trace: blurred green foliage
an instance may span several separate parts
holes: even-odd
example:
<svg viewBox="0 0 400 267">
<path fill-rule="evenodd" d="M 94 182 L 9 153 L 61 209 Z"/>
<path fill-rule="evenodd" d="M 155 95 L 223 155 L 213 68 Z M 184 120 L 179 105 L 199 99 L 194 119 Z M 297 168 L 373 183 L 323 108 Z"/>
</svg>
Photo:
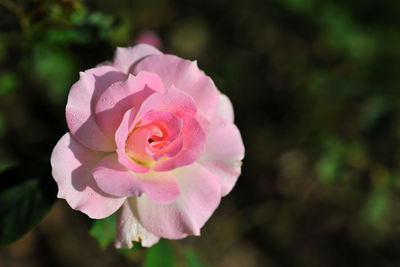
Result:
<svg viewBox="0 0 400 267">
<path fill-rule="evenodd" d="M 164 42 L 165 52 L 196 60 L 201 68 L 213 79 L 220 90 L 231 98 L 235 109 L 235 121 L 241 130 L 246 148 L 243 173 L 235 188 L 207 224 L 202 238 L 188 241 L 188 248 L 164 240 L 152 249 L 137 252 L 148 266 L 155 266 L 161 258 L 171 265 L 199 266 L 203 263 L 219 266 L 400 266 L 400 212 L 400 49 L 399 19 L 400 5 L 398 1 L 326 1 L 304 0 L 172 1 L 158 0 L 136 1 L 20 0 L 0 0 L 0 170 L 7 170 L 9 166 L 19 166 L 37 156 L 48 160 L 54 141 L 67 131 L 64 114 L 67 95 L 79 72 L 111 59 L 116 46 L 131 46 L 140 32 L 150 29 L 158 33 Z M 113 223 L 106 219 L 95 222 L 91 231 L 104 249 L 112 241 Z M 36 213 L 25 227 L 25 234 L 43 213 L 39 206 Z M 26 190 L 23 183 L 16 188 L 0 193 L 7 197 L 16 197 L 13 190 Z M 31 148 L 30 143 L 44 140 L 48 144 Z M 46 192 L 50 196 L 56 196 L 55 188 Z M 131 254 L 126 261 L 138 262 Z M 125 256 L 131 251 L 122 250 Z M 13 210 L 15 206 L 3 206 Z M 26 176 L 27 184 L 32 177 Z"/>
<path fill-rule="evenodd" d="M 13 73 L 4 73 L 0 78 L 0 86 L 1 92 L 0 90 L 0 95 L 5 95 L 12 92 L 16 88 L 18 83 L 17 76 Z"/>
<path fill-rule="evenodd" d="M 176 266 L 173 251 L 171 245 L 167 242 L 169 241 L 161 240 L 158 243 L 147 250 L 146 255 L 144 262 L 144 266 L 147 267 L 157 267 L 159 266 L 172 267 Z"/>
<path fill-rule="evenodd" d="M 101 248 L 104 249 L 108 246 L 114 242 L 115 235 L 116 231 L 116 215 L 115 214 L 103 219 L 98 219 L 93 221 L 93 224 L 90 229 L 90 234 L 97 239 Z"/>
<path fill-rule="evenodd" d="M 55 186 L 50 179 L 50 168 L 46 165 L 37 163 L 35 164 L 28 164 L 21 167 L 12 167 L 0 174 L 2 186 L 0 189 L 0 244 L 3 245 L 14 241 L 21 237 L 28 230 L 32 229 L 44 216 L 49 210 L 55 200 L 56 196 L 47 193 L 54 191 Z"/>
<path fill-rule="evenodd" d="M 189 249 L 187 249 L 184 253 L 184 254 L 186 261 L 186 266 L 189 267 L 204 267 L 204 266 L 198 258 L 197 254 L 193 251 Z"/>
</svg>

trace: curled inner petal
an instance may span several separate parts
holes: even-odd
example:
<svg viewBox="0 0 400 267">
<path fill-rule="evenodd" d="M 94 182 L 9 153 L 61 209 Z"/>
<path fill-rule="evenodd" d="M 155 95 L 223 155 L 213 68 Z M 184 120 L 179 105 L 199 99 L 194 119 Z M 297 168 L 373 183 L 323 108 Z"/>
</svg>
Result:
<svg viewBox="0 0 400 267">
<path fill-rule="evenodd" d="M 151 131 L 152 130 L 147 127 L 142 127 L 138 129 L 135 129 L 128 137 L 125 149 L 127 155 L 130 159 L 135 161 L 141 164 L 145 164 L 145 162 L 149 162 L 153 160 L 151 156 L 148 154 L 147 149 L 149 135 L 151 135 Z"/>
<path fill-rule="evenodd" d="M 117 130 L 115 136 L 115 140 L 117 145 L 117 149 L 118 161 L 124 166 L 130 170 L 139 173 L 145 173 L 149 171 L 149 167 L 139 163 L 133 160 L 127 155 L 126 150 L 126 142 L 130 134 L 130 129 L 136 113 L 136 109 L 132 108 L 125 113 L 122 120 L 121 124 Z"/>
<path fill-rule="evenodd" d="M 119 162 L 132 171 L 141 173 L 145 173 L 150 170 L 159 171 L 166 171 L 170 170 L 193 163 L 200 155 L 204 149 L 205 143 L 205 135 L 204 131 L 197 120 L 201 115 L 196 114 L 196 107 L 192 98 L 184 92 L 178 90 L 172 86 L 168 90 L 154 93 L 145 100 L 137 112 L 132 109 L 126 113 L 119 128 L 116 132 L 117 151 Z"/>
<path fill-rule="evenodd" d="M 152 165 L 152 161 L 157 161 L 163 157 L 171 157 L 178 153 L 182 147 L 182 135 L 181 137 L 182 120 L 171 112 L 167 111 L 162 111 L 154 110 L 148 112 L 132 131 L 128 137 L 126 144 L 126 153 L 128 157 L 137 162 L 147 165 Z"/>
</svg>

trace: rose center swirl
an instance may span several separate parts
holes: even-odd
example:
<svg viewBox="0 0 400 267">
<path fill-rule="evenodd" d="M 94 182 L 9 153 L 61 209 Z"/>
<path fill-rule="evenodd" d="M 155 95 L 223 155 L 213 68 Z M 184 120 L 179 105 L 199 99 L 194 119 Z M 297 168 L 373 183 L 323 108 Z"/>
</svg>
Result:
<svg viewBox="0 0 400 267">
<path fill-rule="evenodd" d="M 182 140 L 183 138 L 181 129 L 183 121 L 173 113 L 168 111 L 149 111 L 135 126 L 128 136 L 125 147 L 125 152 L 129 159 L 143 166 L 152 166 L 155 162 L 167 157 L 172 157 L 178 153 L 181 149 L 183 144 Z"/>
</svg>

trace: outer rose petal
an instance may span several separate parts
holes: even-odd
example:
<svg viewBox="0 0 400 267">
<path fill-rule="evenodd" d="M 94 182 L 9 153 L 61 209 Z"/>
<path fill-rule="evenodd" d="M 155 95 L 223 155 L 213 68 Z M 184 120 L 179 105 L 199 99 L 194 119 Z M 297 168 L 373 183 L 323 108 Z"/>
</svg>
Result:
<svg viewBox="0 0 400 267">
<path fill-rule="evenodd" d="M 193 97 L 199 112 L 209 121 L 211 121 L 215 112 L 218 102 L 218 92 L 212 80 L 201 71 L 198 67 L 196 61 L 192 62 L 192 61 L 182 59 L 172 55 L 153 55 L 155 56 L 150 56 L 144 59 L 133 68 L 133 73 L 137 73 L 141 71 L 148 71 L 157 73 L 164 83 L 165 88 L 168 88 L 173 85 L 180 90 L 184 91 Z"/>
<path fill-rule="evenodd" d="M 117 228 L 115 242 L 115 246 L 118 248 L 132 248 L 132 241 L 141 242 L 142 246 L 146 247 L 150 247 L 159 241 L 159 237 L 147 231 L 140 223 L 136 218 L 131 208 L 129 203 L 129 199 L 126 200 L 121 208 L 118 212 L 117 217 Z"/>
<path fill-rule="evenodd" d="M 138 174 L 131 172 L 119 163 L 116 153 L 102 159 L 97 165 L 93 171 L 93 175 L 98 185 L 103 191 L 116 196 L 139 196 L 144 193 L 153 201 L 157 203 L 166 203 L 175 200 L 179 195 L 179 188 L 174 176 L 170 173 L 156 173 L 152 172 L 144 174 Z"/>
<path fill-rule="evenodd" d="M 58 185 L 58 198 L 64 198 L 72 208 L 86 213 L 89 217 L 97 219 L 109 216 L 117 210 L 118 210 L 126 198 L 114 197 L 100 190 L 95 182 L 91 173 L 92 169 L 103 156 L 104 158 L 105 153 L 92 151 L 83 146 L 79 143 L 67 132 L 59 141 L 56 145 L 51 156 L 52 174 Z"/>
<path fill-rule="evenodd" d="M 124 73 L 128 73 L 131 67 L 132 67 L 144 58 L 150 55 L 156 55 L 162 53 L 154 47 L 146 44 L 139 44 L 132 47 L 125 48 L 121 47 L 118 47 L 114 57 L 114 67 L 118 69 Z"/>
<path fill-rule="evenodd" d="M 138 110 L 145 99 L 156 91 L 162 91 L 164 88 L 162 82 L 159 77 L 155 74 L 147 72 L 141 72 L 136 76 L 130 75 L 126 81 L 115 83 L 104 91 L 102 95 L 100 96 L 95 108 L 96 118 L 98 123 L 103 131 L 113 139 L 116 130 L 120 124 L 124 114 L 130 108 L 134 107 Z"/>
<path fill-rule="evenodd" d="M 206 149 L 197 162 L 212 172 L 220 183 L 222 196 L 226 195 L 231 191 L 237 180 L 241 172 L 242 160 L 244 156 L 244 147 L 239 130 L 237 128 L 234 124 L 216 115 L 207 138 Z"/>
<path fill-rule="evenodd" d="M 219 204 L 221 197 L 221 193 L 219 185 L 212 173 L 200 165 L 194 164 L 177 169 L 173 172 L 178 182 L 181 193 L 179 197 L 172 203 L 162 205 L 154 203 L 144 195 L 140 197 L 130 199 L 131 207 L 139 220 L 148 231 L 158 236 L 166 238 L 175 239 L 183 238 L 189 235 L 200 235 L 200 229 L 209 218 Z"/>
<path fill-rule="evenodd" d="M 218 116 L 232 123 L 233 123 L 234 119 L 234 115 L 233 106 L 229 98 L 225 95 L 220 93 L 218 106 L 216 112 L 215 116 Z"/>
<path fill-rule="evenodd" d="M 81 143 L 93 150 L 106 151 L 111 151 L 115 149 L 114 141 L 103 133 L 96 121 L 94 115 L 94 106 L 97 102 L 100 95 L 112 84 L 118 81 L 124 80 L 126 76 L 111 66 L 100 66 L 80 73 L 80 80 L 74 84 L 71 89 L 68 98 L 68 102 L 66 108 L 66 113 L 67 123 L 72 135 Z"/>
</svg>

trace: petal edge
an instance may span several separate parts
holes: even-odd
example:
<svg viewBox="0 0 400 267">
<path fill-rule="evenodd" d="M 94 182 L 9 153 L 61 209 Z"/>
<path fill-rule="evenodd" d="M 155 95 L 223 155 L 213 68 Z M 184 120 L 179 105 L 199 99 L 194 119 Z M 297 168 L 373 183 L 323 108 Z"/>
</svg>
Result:
<svg viewBox="0 0 400 267">
<path fill-rule="evenodd" d="M 51 156 L 52 174 L 58 186 L 58 198 L 64 198 L 73 209 L 80 210 L 92 218 L 97 219 L 107 217 L 119 209 L 125 198 L 117 198 L 103 192 L 96 184 L 91 174 L 91 170 L 100 159 L 104 157 L 105 153 L 90 150 L 76 141 L 70 133 L 66 133 L 59 141 L 56 145 Z"/>
</svg>

